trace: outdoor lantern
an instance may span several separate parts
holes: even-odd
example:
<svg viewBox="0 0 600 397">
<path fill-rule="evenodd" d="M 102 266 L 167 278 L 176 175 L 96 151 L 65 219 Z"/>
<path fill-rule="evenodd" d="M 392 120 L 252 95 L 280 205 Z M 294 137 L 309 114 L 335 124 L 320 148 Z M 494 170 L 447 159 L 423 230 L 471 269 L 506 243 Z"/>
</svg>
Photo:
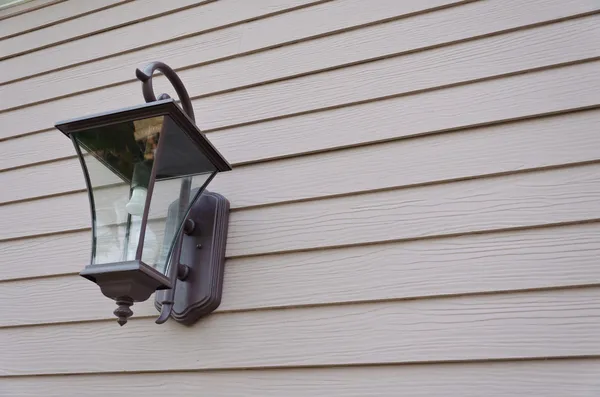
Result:
<svg viewBox="0 0 600 397">
<path fill-rule="evenodd" d="M 124 325 L 133 313 L 130 308 L 133 303 L 147 300 L 157 290 L 155 306 L 162 312 L 156 322 L 163 323 L 170 317 L 188 325 L 212 311 L 220 304 L 229 208 L 228 200 L 204 189 L 218 172 L 231 170 L 231 166 L 196 127 L 190 99 L 180 79 L 170 67 L 155 61 L 136 73 L 142 84 L 146 104 L 57 123 L 56 127 L 72 140 L 82 167 L 88 191 L 92 217 L 92 243 L 91 263 L 79 274 L 98 284 L 103 294 L 116 301 L 118 308 L 114 311 L 120 325 Z M 174 86 L 185 112 L 168 95 L 154 96 L 151 77 L 155 70 L 161 71 Z"/>
</svg>

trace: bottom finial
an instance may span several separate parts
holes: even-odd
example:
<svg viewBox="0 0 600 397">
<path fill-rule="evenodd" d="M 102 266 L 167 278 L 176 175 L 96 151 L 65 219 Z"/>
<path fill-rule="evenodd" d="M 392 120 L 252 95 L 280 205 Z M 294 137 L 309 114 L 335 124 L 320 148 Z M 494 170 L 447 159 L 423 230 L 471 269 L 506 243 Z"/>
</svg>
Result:
<svg viewBox="0 0 600 397">
<path fill-rule="evenodd" d="M 122 326 L 127 323 L 129 317 L 130 317 L 134 314 L 130 308 L 133 304 L 133 299 L 126 297 L 121 297 L 116 299 L 116 303 L 119 307 L 113 311 L 114 315 L 119 319 L 117 321 L 121 327 Z"/>
</svg>

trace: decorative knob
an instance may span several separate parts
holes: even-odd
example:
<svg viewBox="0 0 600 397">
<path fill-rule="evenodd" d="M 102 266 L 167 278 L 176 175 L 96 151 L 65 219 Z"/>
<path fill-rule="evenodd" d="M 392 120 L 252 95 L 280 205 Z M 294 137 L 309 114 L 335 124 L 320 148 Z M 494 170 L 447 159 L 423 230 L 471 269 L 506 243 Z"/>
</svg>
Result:
<svg viewBox="0 0 600 397">
<path fill-rule="evenodd" d="M 126 297 L 119 297 L 116 301 L 118 308 L 113 311 L 114 315 L 118 318 L 118 322 L 120 326 L 122 326 L 127 323 L 129 317 L 130 317 L 134 314 L 130 308 L 133 304 L 133 299 Z"/>
</svg>

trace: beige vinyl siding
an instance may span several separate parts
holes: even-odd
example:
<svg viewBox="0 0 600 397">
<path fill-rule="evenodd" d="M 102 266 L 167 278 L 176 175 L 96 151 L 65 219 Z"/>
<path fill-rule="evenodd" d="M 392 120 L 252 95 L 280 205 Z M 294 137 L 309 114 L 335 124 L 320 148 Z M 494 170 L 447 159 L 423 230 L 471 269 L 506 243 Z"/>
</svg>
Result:
<svg viewBox="0 0 600 397">
<path fill-rule="evenodd" d="M 370 18 L 352 13 L 339 13 L 340 4 L 327 2 L 289 1 L 259 0 L 246 7 L 228 7 L 228 12 L 223 12 L 222 4 L 208 4 L 202 8 L 202 16 L 206 12 L 206 8 L 211 7 L 215 10 L 205 21 L 191 20 L 188 30 L 203 28 L 187 38 L 142 49 L 131 54 L 123 54 L 86 65 L 76 65 L 73 69 L 76 80 L 72 80 L 73 75 L 58 71 L 50 76 L 41 76 L 15 83 L 9 94 L 19 95 L 16 102 L 12 101 L 2 107 L 10 107 L 49 97 L 63 95 L 67 92 L 76 92 L 124 82 L 136 83 L 133 75 L 121 70 L 125 66 L 135 67 L 142 59 L 158 59 L 168 56 L 174 68 L 180 69 L 200 64 L 206 65 L 244 54 L 250 55 L 255 52 L 261 53 L 285 42 L 292 43 L 296 41 L 321 36 L 331 30 L 355 29 L 357 24 L 376 20 L 385 15 L 395 15 L 401 17 L 414 10 L 428 10 L 430 3 L 434 5 L 450 3 L 450 0 L 431 0 L 423 3 L 413 2 L 397 2 L 389 0 L 378 0 L 372 4 L 379 15 L 374 15 Z M 316 5 L 264 19 L 252 20 L 266 13 L 288 9 L 293 6 L 309 5 L 314 3 Z M 246 75 L 237 69 L 237 73 L 226 73 L 227 79 L 216 79 L 205 84 L 229 85 L 228 80 L 236 81 Z M 31 89 L 42 81 L 49 86 L 47 93 L 43 93 L 41 98 Z M 263 31 L 281 29 L 281 26 L 295 26 L 294 30 L 282 30 L 278 36 L 259 34 Z M 348 9 L 348 5 L 360 6 L 360 2 L 353 0 L 344 0 L 343 9 Z M 323 18 L 333 12 L 340 14 L 337 19 Z M 312 24 L 319 15 L 324 19 L 319 25 Z M 217 29 L 220 23 L 224 24 L 228 29 Z M 277 9 L 273 9 L 272 3 L 280 5 Z M 279 54 L 281 49 L 274 48 L 275 54 Z M 316 69 L 308 63 L 309 71 Z M 248 62 L 243 58 L 235 58 L 239 61 Z M 286 65 L 286 69 L 292 66 L 295 62 Z M 302 52 L 307 57 L 311 52 Z M 249 60 L 257 58 L 250 56 Z M 358 59 L 364 58 L 354 55 Z"/>
<path fill-rule="evenodd" d="M 227 249 L 228 255 L 234 256 L 352 244 L 359 242 L 380 241 L 519 227 L 538 224 L 583 221 L 600 209 L 600 202 L 593 196 L 600 193 L 600 165 L 594 164 L 570 168 L 509 175 L 416 187 L 409 189 L 398 189 L 318 200 L 314 199 L 285 205 L 248 208 L 236 206 L 233 195 Z M 33 229 L 37 235 L 89 229 L 89 211 L 76 211 L 65 203 L 64 196 L 46 198 L 43 203 L 55 210 L 40 213 L 34 210 L 42 203 L 30 201 L 0 206 L 0 216 L 8 227 L 0 232 L 0 240 L 11 240 L 30 236 Z M 85 196 L 79 196 L 79 204 L 87 204 Z M 537 206 L 524 205 L 530 202 Z"/>
<path fill-rule="evenodd" d="M 40 6 L 44 2 L 32 3 L 26 3 L 22 6 L 25 10 L 28 8 L 32 10 L 22 15 L 16 15 L 8 19 L 3 20 L 0 24 L 0 39 L 3 39 L 2 43 L 7 42 L 17 42 L 21 39 L 14 38 L 12 41 L 10 38 L 33 31 L 49 27 L 53 25 L 90 14 L 130 0 L 98 0 L 90 1 L 68 0 L 69 1 L 55 2 L 49 5 L 44 4 L 42 8 L 36 9 L 36 6 Z M 2 58 L 10 54 L 0 51 Z"/>
<path fill-rule="evenodd" d="M 600 370 L 600 362 L 593 360 L 570 360 L 566 361 L 524 361 L 475 363 L 329 368 L 311 368 L 209 372 L 149 374 L 136 374 L 84 375 L 67 378 L 69 390 L 75 395 L 83 395 L 91 397 L 103 397 L 110 395 L 157 397 L 171 394 L 183 397 L 197 397 L 200 390 L 210 390 L 211 396 L 222 397 L 254 396 L 279 397 L 283 395 L 291 397 L 317 396 L 386 397 L 398 395 L 407 395 L 421 397 L 442 397 L 447 396 L 478 397 L 482 396 L 497 397 L 520 395 L 539 397 L 564 397 L 566 389 L 571 397 L 593 397 L 600 387 L 600 382 L 597 375 Z M 10 395 L 37 397 L 42 394 L 48 397 L 64 397 L 65 377 L 51 377 L 34 383 L 28 378 L 13 378 L 5 380 L 0 389 Z"/>
<path fill-rule="evenodd" d="M 598 102 L 597 90 L 600 83 L 595 77 L 600 62 L 592 61 L 578 64 L 533 71 L 521 70 L 515 75 L 464 81 L 451 79 L 454 74 L 476 75 L 469 69 L 445 72 L 445 68 L 415 72 L 415 78 L 422 74 L 423 80 L 412 80 L 409 74 L 392 78 L 415 88 L 406 92 L 403 84 L 399 94 L 391 95 L 391 82 L 386 78 L 372 84 L 361 86 L 344 86 L 335 78 L 340 74 L 356 79 L 372 79 L 352 71 L 366 69 L 364 65 L 355 66 L 348 70 L 325 72 L 330 78 L 307 76 L 299 78 L 309 85 L 313 78 L 328 84 L 314 85 L 322 95 L 315 97 L 310 89 L 299 93 L 291 104 L 289 98 L 297 82 L 278 82 L 270 85 L 194 100 L 194 106 L 208 115 L 197 122 L 210 135 L 212 140 L 220 143 L 227 156 L 238 156 L 231 161 L 240 162 L 286 156 L 286 152 L 313 151 L 393 139 L 400 134 L 407 136 L 524 118 L 567 110 L 574 110 L 595 107 Z M 5 143 L 11 149 L 4 163 L 16 157 L 21 158 L 3 168 L 21 166 L 24 159 L 19 147 L 33 149 L 38 162 L 72 155 L 71 144 L 50 130 L 34 135 L 11 139 Z M 72 108 L 49 105 L 36 105 L 39 111 L 33 119 L 28 108 L 0 114 L 0 122 L 16 127 L 3 131 L 22 134 L 45 125 L 44 119 L 65 118 Z M 236 102 L 251 108 L 253 99 L 257 107 L 248 109 L 247 123 L 235 109 Z M 230 147 L 240 143 L 243 139 L 246 147 L 254 147 L 258 150 L 233 153 Z M 444 111 L 439 120 L 423 117 L 442 106 Z M 312 108 L 313 101 L 334 109 L 327 109 L 331 118 L 323 116 L 323 108 Z M 219 106 L 216 112 L 223 117 L 210 116 L 209 105 Z M 443 87 L 438 89 L 428 79 L 441 80 Z M 35 143 L 39 140 L 47 150 L 40 153 Z M 403 114 L 393 111 L 400 106 L 407 108 Z M 381 96 L 375 96 L 371 89 L 380 91 Z M 84 113 L 93 112 L 93 107 L 89 107 Z M 600 20 L 598 16 L 594 17 L 594 23 Z M 492 64 L 494 69 L 503 67 Z M 312 134 L 305 134 L 308 128 Z M 303 137 L 301 141 L 292 138 Z M 457 115 L 459 109 L 465 109 Z M 555 51 L 562 54 L 566 51 Z"/>
<path fill-rule="evenodd" d="M 210 3 L 206 4 L 207 8 L 193 8 L 188 11 L 191 15 L 175 13 L 144 21 L 143 35 L 139 33 L 139 25 L 131 25 L 64 44 L 60 47 L 47 48 L 21 57 L 8 59 L 3 64 L 1 82 L 5 83 L 32 75 L 45 73 L 74 64 L 77 64 L 114 54 L 135 50 L 159 42 L 168 41 L 190 33 L 191 28 L 199 26 L 205 26 L 204 31 L 209 31 L 228 24 L 229 15 L 241 4 L 241 10 L 235 14 L 254 8 L 251 3 L 247 2 L 240 3 L 236 0 L 229 0 L 224 5 L 220 3 L 216 12 L 210 12 Z M 260 11 L 268 13 L 279 11 L 311 2 L 307 0 L 261 0 L 263 4 L 255 18 L 261 15 Z M 234 41 L 237 45 L 242 37 L 238 37 Z M 225 6 L 228 12 L 222 11 Z M 212 42 L 215 46 L 219 44 Z"/>
<path fill-rule="evenodd" d="M 523 119 L 570 110 L 590 109 L 598 105 L 597 89 L 599 84 L 596 71 L 600 62 L 596 61 L 483 81 L 476 84 L 463 84 L 375 101 L 354 103 L 327 110 L 327 117 L 323 117 L 324 111 L 296 114 L 292 117 L 268 119 L 263 122 L 236 126 L 228 129 L 210 130 L 206 132 L 231 161 L 238 164 L 330 149 L 357 145 L 490 124 L 496 122 Z M 22 166 L 27 159 L 29 164 L 73 156 L 71 144 L 53 131 L 11 139 L 3 143 L 7 149 L 7 156 L 1 160 L 6 169 Z M 250 150 L 240 151 L 235 148 L 242 142 Z M 402 113 L 397 112 L 399 105 L 408 110 Z M 439 114 L 437 118 L 429 117 L 436 109 Z M 349 95 L 354 95 L 354 90 L 348 87 Z M 208 123 L 199 121 L 203 126 Z"/>
<path fill-rule="evenodd" d="M 600 340 L 597 336 L 597 329 L 600 325 L 600 288 L 580 289 L 454 297 L 435 299 L 361 303 L 342 305 L 215 314 L 202 321 L 198 327 L 184 327 L 174 322 L 168 322 L 158 331 L 153 318 L 138 319 L 130 323 L 126 332 L 115 326 L 114 321 L 89 322 L 3 329 L 0 343 L 4 376 L 152 371 L 166 371 L 348 365 L 418 363 L 447 361 L 590 356 L 600 354 Z"/>
<path fill-rule="evenodd" d="M 588 0 L 506 0 L 452 1 L 339 0 L 321 1 L 277 0 L 160 3 L 161 7 L 135 12 L 137 1 L 114 5 L 96 14 L 117 15 L 95 26 L 75 11 L 50 26 L 0 41 L 0 48 L 28 48 L 26 53 L 0 61 L 0 147 L 0 221 L 0 299 L 10 302 L 0 319 L 0 393 L 12 396 L 153 395 L 275 395 L 387 396 L 391 395 L 590 396 L 599 391 L 600 327 L 600 165 L 598 128 L 600 124 L 600 3 Z M 192 97 L 199 125 L 234 166 L 234 171 L 217 176 L 209 188 L 228 196 L 232 202 L 223 301 L 216 313 L 192 327 L 154 324 L 153 301 L 134 305 L 134 318 L 121 329 L 111 317 L 114 303 L 102 297 L 96 286 L 76 274 L 89 260 L 90 232 L 89 210 L 81 173 L 70 142 L 51 126 L 58 120 L 139 103 L 143 98 L 133 68 L 151 60 L 161 60 L 177 68 Z M 70 0 L 6 19 L 41 26 L 43 10 L 78 2 Z M 43 49 L 35 49 L 32 38 L 51 28 Z M 156 92 L 173 92 L 161 77 L 156 79 Z"/>
<path fill-rule="evenodd" d="M 479 127 L 448 133 L 382 143 L 267 162 L 237 166 L 235 172 L 219 174 L 211 183 L 211 189 L 225 193 L 234 207 L 246 207 L 295 201 L 308 198 L 325 197 L 357 192 L 403 187 L 535 169 L 592 161 L 596 159 L 600 137 L 589 125 L 600 124 L 600 110 L 591 110 L 574 113 L 543 117 L 485 127 Z M 0 192 L 0 203 L 40 199 L 45 196 L 60 195 L 61 206 L 65 207 L 65 211 L 78 212 L 83 217 L 89 210 L 79 160 L 70 158 L 63 160 L 5 171 L 5 177 L 27 182 Z M 410 166 L 424 158 L 430 159 L 421 168 L 419 173 L 414 173 Z M 386 172 L 391 165 L 395 168 L 395 173 Z M 51 177 L 59 173 L 62 177 L 59 181 Z M 345 170 L 344 174 L 335 173 L 341 169 Z M 373 161 L 373 155 L 377 156 L 378 161 Z"/>
<path fill-rule="evenodd" d="M 420 240 L 362 245 L 316 251 L 283 253 L 278 255 L 262 255 L 228 259 L 226 265 L 227 286 L 218 312 L 233 312 L 259 308 L 263 309 L 397 299 L 407 299 L 521 289 L 544 289 L 568 286 L 591 286 L 600 284 L 600 267 L 596 266 L 600 251 L 600 225 L 592 223 L 584 225 L 560 226 Z M 33 279 L 25 278 L 4 283 L 0 293 L 0 298 L 14 303 L 3 310 L 5 314 L 0 320 L 0 327 L 98 320 L 112 320 L 113 302 L 104 298 L 93 283 L 85 283 L 72 271 L 77 269 L 63 262 L 63 268 L 51 268 L 53 277 Z M 136 304 L 135 318 L 156 317 L 156 312 L 152 301 Z M 76 253 L 74 249 L 67 249 L 68 257 L 82 262 L 88 259 Z M 6 280 L 12 277 L 28 277 L 26 272 L 8 274 L 8 270 L 1 275 Z M 49 250 L 51 256 L 56 257 L 55 250 Z M 77 247 L 86 247 L 87 240 Z M 27 300 L 18 298 L 25 293 Z"/>
<path fill-rule="evenodd" d="M 158 17 L 166 13 L 176 12 L 180 10 L 201 5 L 212 0 L 177 0 L 177 8 L 173 9 L 173 4 L 158 0 L 145 0 L 141 2 L 126 0 L 111 3 L 112 6 L 103 7 L 78 16 L 74 19 L 26 33 L 17 39 L 0 41 L 0 55 L 7 58 L 12 57 L 66 42 L 101 33 L 113 29 Z M 75 1 L 81 5 L 99 4 L 95 2 Z M 72 10 L 74 4 L 67 3 L 68 10 Z"/>
<path fill-rule="evenodd" d="M 6 19 L 42 8 L 47 7 L 54 4 L 62 2 L 67 0 L 29 0 L 13 5 L 0 9 L 0 21 Z"/>
<path fill-rule="evenodd" d="M 236 30 L 236 36 L 243 36 L 248 25 L 269 24 L 268 28 L 275 30 L 278 26 L 269 19 L 280 19 L 287 25 L 303 27 L 314 35 L 320 33 L 310 22 L 319 14 L 312 9 L 327 14 L 326 8 L 339 3 L 328 3 L 233 27 L 182 40 L 185 44 L 171 43 L 108 59 L 4 86 L 7 94 L 1 98 L 2 108 L 9 108 L 47 98 L 64 96 L 68 92 L 77 91 L 98 86 L 99 90 L 82 98 L 93 98 L 100 106 L 116 100 L 125 103 L 136 103 L 135 87 L 140 86 L 124 66 L 136 67 L 141 59 L 159 59 L 167 55 L 174 61 L 174 67 L 187 68 L 201 62 L 202 67 L 181 71 L 181 77 L 187 80 L 191 97 L 210 96 L 225 91 L 255 85 L 262 82 L 340 67 L 369 59 L 376 59 L 454 43 L 487 35 L 493 35 L 544 21 L 587 13 L 592 9 L 587 0 L 575 2 L 567 9 L 559 2 L 537 0 L 525 3 L 524 13 L 514 14 L 511 8 L 488 2 L 475 2 L 422 15 L 418 18 L 406 18 L 357 29 L 348 21 L 343 27 L 337 20 L 328 20 L 332 28 L 354 29 L 328 36 L 266 51 L 275 41 L 274 37 L 266 35 L 246 39 L 244 51 L 259 51 L 243 57 L 222 60 L 238 49 L 238 41 L 225 41 L 231 30 Z M 526 35 L 535 35 L 539 30 L 521 32 L 487 42 L 495 44 L 503 43 L 506 48 L 508 40 L 525 47 L 533 39 L 538 46 L 550 45 L 562 35 L 556 33 L 557 26 L 548 31 L 553 37 L 530 38 Z M 93 111 L 85 108 L 87 102 L 71 100 L 56 101 L 76 114 Z M 586 34 L 585 29 L 571 31 L 562 39 L 576 50 L 586 45 L 570 35 Z M 311 33 L 293 30 L 288 40 L 301 39 Z M 50 127 L 46 124 L 28 128 L 27 132 L 39 131 Z M 125 86 L 100 89 L 103 85 L 119 83 L 128 82 Z M 429 59 L 427 54 L 418 54 L 408 60 Z M 181 45 L 186 50 L 172 55 L 175 45 Z M 451 46 L 441 52 L 458 57 Z M 5 131 L 5 136 L 19 135 L 19 131 Z M 592 31 L 586 39 L 598 42 Z M 164 47 L 169 53 L 162 54 L 155 49 Z M 458 49 L 478 47 L 476 42 Z M 37 88 L 41 83 L 47 88 L 41 93 Z M 463 21 L 459 26 L 451 22 L 459 18 Z M 393 2 L 407 7 L 407 2 Z M 597 29 L 591 21 L 589 29 Z M 478 52 L 486 53 L 484 45 Z M 524 41 L 518 39 L 523 35 L 527 36 Z M 239 74 L 239 66 L 246 72 Z M 495 52 L 487 50 L 488 57 Z M 342 15 L 347 18 L 354 14 Z M 568 29 L 570 24 L 561 26 Z"/>
</svg>

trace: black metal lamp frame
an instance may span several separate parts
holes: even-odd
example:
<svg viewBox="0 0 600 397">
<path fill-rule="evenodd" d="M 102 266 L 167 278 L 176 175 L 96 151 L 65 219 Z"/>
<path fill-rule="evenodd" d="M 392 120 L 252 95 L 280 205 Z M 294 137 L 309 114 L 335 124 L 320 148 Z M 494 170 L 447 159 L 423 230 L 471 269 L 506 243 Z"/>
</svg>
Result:
<svg viewBox="0 0 600 397">
<path fill-rule="evenodd" d="M 167 274 L 163 274 L 138 260 L 100 265 L 89 265 L 79 274 L 97 283 L 105 295 L 115 300 L 118 306 L 114 313 L 120 325 L 124 325 L 133 313 L 130 307 L 134 302 L 147 300 L 156 290 L 155 305 L 160 314 L 155 323 L 162 324 L 171 317 L 177 321 L 189 325 L 215 310 L 221 302 L 229 209 L 229 202 L 222 195 L 204 190 L 199 198 L 193 203 L 180 230 L 176 232 Z M 152 62 L 142 69 L 136 69 L 136 76 L 142 83 L 143 96 L 148 105 L 123 110 L 111 115 L 111 121 L 119 121 L 118 117 L 131 117 L 132 113 L 143 118 L 151 115 L 168 114 L 178 125 L 186 124 L 197 131 L 191 100 L 181 80 L 169 66 L 161 62 Z M 157 99 L 153 91 L 152 76 L 157 70 L 163 73 L 173 86 L 179 98 L 185 114 L 182 114 L 168 94 L 162 93 Z M 185 214 L 190 198 L 191 177 L 183 177 L 179 199 L 169 207 L 167 221 L 177 219 L 178 214 Z M 202 149 L 219 171 L 230 171 L 231 167 L 211 144 L 198 133 L 189 137 Z M 68 135 L 94 124 L 95 118 L 91 117 L 59 123 L 55 126 Z M 89 177 L 84 166 L 87 185 L 91 189 Z M 148 201 L 144 213 L 144 225 L 147 218 Z M 82 162 L 80 149 L 75 145 Z M 210 177 L 204 186 L 210 182 Z"/>
</svg>

